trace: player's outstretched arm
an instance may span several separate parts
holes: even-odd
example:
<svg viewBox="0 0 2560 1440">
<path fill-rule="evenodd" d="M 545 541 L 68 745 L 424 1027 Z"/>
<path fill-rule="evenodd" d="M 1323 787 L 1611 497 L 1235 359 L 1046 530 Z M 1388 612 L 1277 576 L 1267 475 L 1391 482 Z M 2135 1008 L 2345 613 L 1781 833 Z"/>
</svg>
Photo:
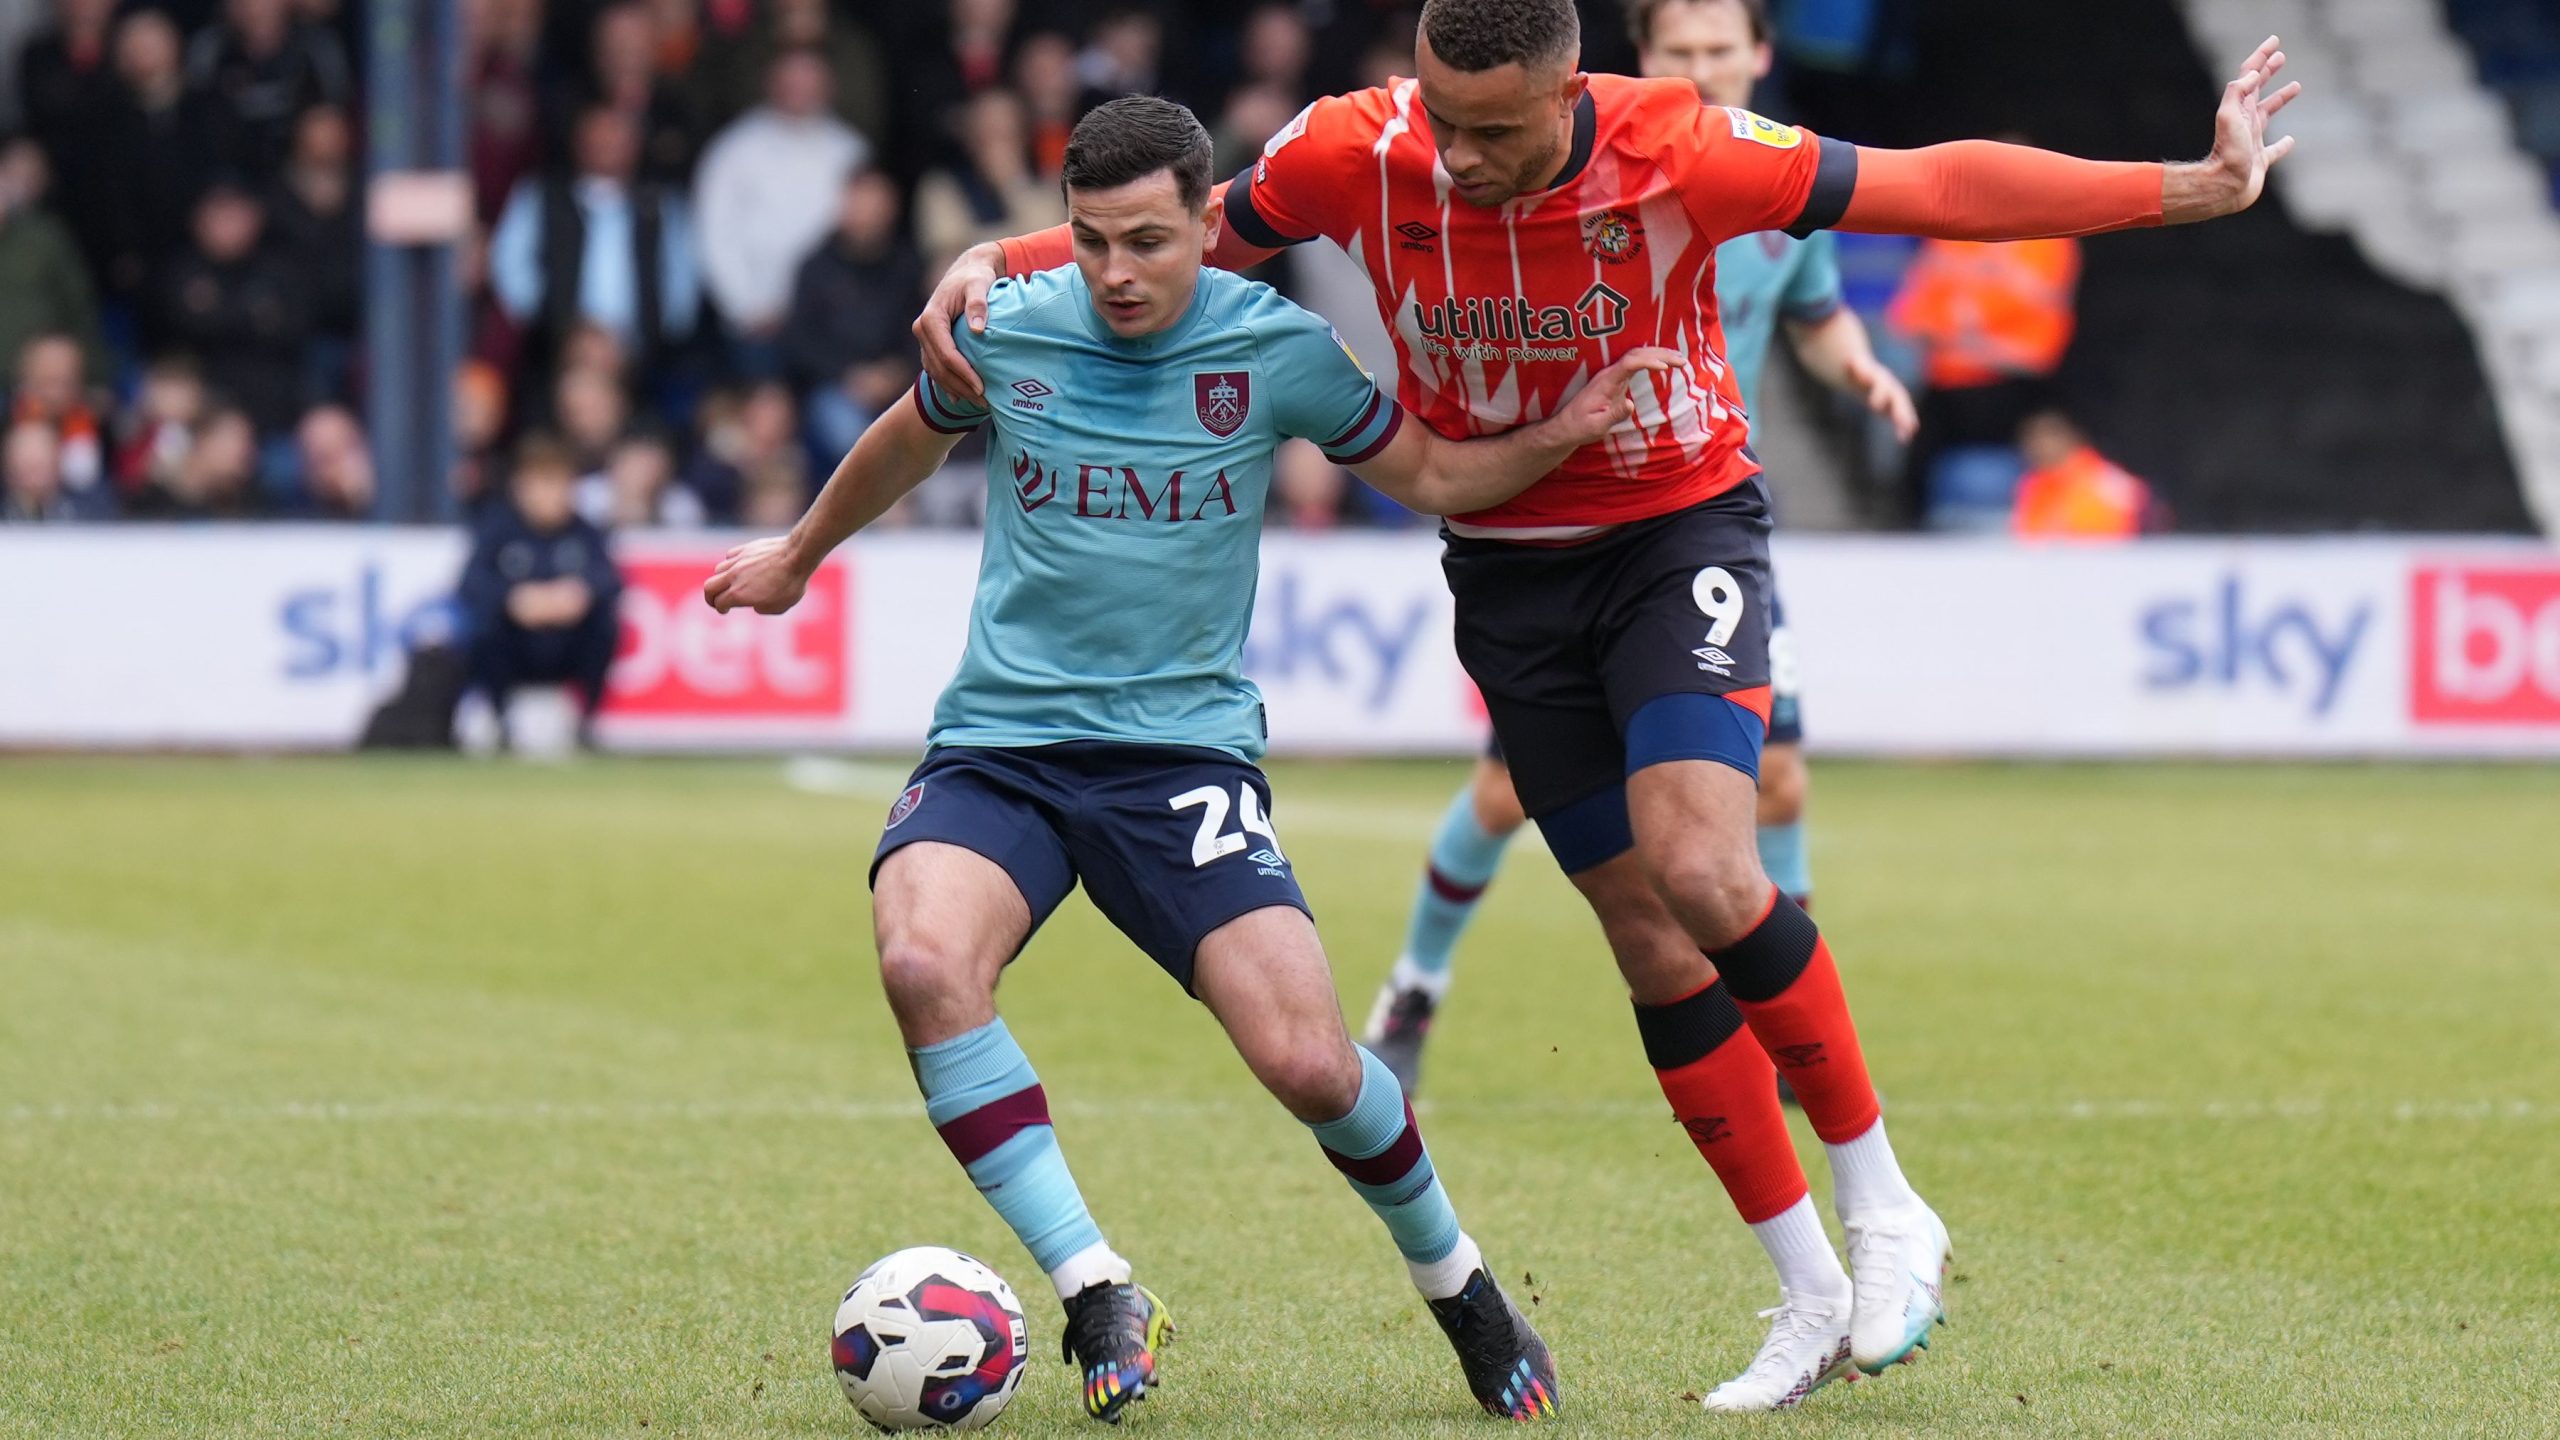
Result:
<svg viewBox="0 0 2560 1440">
<path fill-rule="evenodd" d="M 1408 509 L 1434 515 L 1467 514 L 1506 502 L 1550 472 L 1576 450 L 1603 439 L 1634 413 L 1633 387 L 1653 383 L 1648 377 L 1677 369 L 1686 362 L 1676 351 L 1642 346 L 1627 353 L 1569 397 L 1548 418 L 1498 435 L 1462 441 L 1447 440 L 1420 423 L 1402 425 L 1382 451 L 1354 467 L 1363 479 Z"/>
<path fill-rule="evenodd" d="M 972 402 L 983 402 L 983 384 L 957 345 L 953 322 L 963 319 L 972 333 L 985 333 L 988 293 L 997 278 L 1037 273 L 1074 262 L 1071 228 L 1063 224 L 1029 234 L 973 246 L 956 258 L 936 286 L 911 329 L 920 346 L 924 369 L 946 392 Z M 1232 271 L 1245 270 L 1278 252 L 1247 243 L 1229 226 L 1222 227 L 1207 255 L 1208 263 Z M 1222 202 L 1232 181 L 1220 184 L 1213 197 Z"/>
<path fill-rule="evenodd" d="M 2220 98 L 2214 151 L 2202 161 L 2175 164 L 2095 162 L 2026 147 L 1971 140 L 1907 151 L 1858 148 L 1854 189 L 1833 228 L 1856 232 L 1909 234 L 1960 240 L 2006 240 L 2091 234 L 2140 226 L 2196 223 L 2244 211 L 2262 195 L 2268 168 L 2292 150 L 2292 138 L 2267 141 L 2268 121 L 2301 92 L 2297 83 L 2269 93 L 2266 87 L 2288 62 L 2273 36 L 2259 47 Z"/>
<path fill-rule="evenodd" d="M 782 614 L 798 602 L 819 565 L 844 539 L 876 520 L 938 468 L 965 431 L 946 432 L 926 423 L 913 390 L 870 425 L 837 467 L 814 502 L 789 535 L 756 540 L 728 551 L 704 586 L 704 599 L 717 611 L 747 608 L 762 614 Z"/>
<path fill-rule="evenodd" d="M 1806 325 L 1789 324 L 1788 331 L 1793 349 L 1808 373 L 1827 387 L 1854 398 L 1891 423 L 1898 440 L 1908 443 L 1918 428 L 1915 402 L 1899 377 L 1875 356 L 1867 328 L 1856 312 L 1843 304 L 1822 320 Z"/>
</svg>

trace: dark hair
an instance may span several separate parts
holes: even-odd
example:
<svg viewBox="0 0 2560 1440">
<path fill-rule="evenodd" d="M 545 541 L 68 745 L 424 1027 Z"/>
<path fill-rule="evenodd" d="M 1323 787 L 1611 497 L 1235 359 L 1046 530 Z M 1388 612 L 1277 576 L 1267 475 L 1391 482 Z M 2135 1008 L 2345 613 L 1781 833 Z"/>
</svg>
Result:
<svg viewBox="0 0 2560 1440">
<path fill-rule="evenodd" d="M 1650 47 L 1653 23 L 1661 10 L 1673 3 L 1714 4 L 1719 0 L 1626 0 L 1626 14 L 1631 42 L 1640 50 Z M 1766 44 L 1772 39 L 1772 31 L 1767 0 L 1730 0 L 1743 9 L 1749 21 L 1752 40 L 1756 44 Z"/>
<path fill-rule="evenodd" d="M 1559 62 L 1569 67 L 1579 58 L 1580 40 L 1578 16 L 1572 0 L 1426 0 L 1419 25 L 1436 58 L 1458 70 L 1474 74 L 1515 63 L 1526 69 Z"/>
<path fill-rule="evenodd" d="M 1064 153 L 1063 182 L 1067 189 L 1111 189 L 1136 181 L 1160 170 L 1170 170 L 1183 205 L 1197 211 L 1206 201 L 1210 189 L 1213 158 L 1212 139 L 1191 110 L 1175 102 L 1151 96 L 1127 96 L 1107 102 L 1090 112 L 1075 126 Z"/>
</svg>

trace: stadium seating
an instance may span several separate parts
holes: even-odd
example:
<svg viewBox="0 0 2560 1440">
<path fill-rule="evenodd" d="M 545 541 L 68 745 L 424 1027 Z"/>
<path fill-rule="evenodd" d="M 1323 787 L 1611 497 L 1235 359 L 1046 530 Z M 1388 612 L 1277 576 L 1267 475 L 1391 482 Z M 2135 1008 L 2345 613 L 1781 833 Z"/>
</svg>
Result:
<svg viewBox="0 0 2560 1440">
<path fill-rule="evenodd" d="M 2560 11 L 2536 0 L 2346 0 L 2184 0 L 2185 17 L 2200 49 L 2208 55 L 2242 54 L 2270 32 L 2284 36 L 2295 76 L 2313 92 L 2278 122 L 2302 143 L 2275 188 L 2295 220 L 2310 231 L 2348 235 L 2374 268 L 2408 287 L 2444 295 L 2472 332 L 2526 496 L 2546 529 L 2560 529 L 2560 322 L 2560 314 L 2536 298 L 2560 287 L 2560 215 L 2554 209 L 2554 167 L 2560 167 Z"/>
</svg>

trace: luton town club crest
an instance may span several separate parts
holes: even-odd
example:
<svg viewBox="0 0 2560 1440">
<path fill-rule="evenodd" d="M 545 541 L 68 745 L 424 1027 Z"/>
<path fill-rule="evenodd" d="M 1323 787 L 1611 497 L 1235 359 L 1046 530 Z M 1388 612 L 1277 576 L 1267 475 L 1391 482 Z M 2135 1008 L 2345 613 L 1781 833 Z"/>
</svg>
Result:
<svg viewBox="0 0 2560 1440">
<path fill-rule="evenodd" d="M 1610 263 L 1621 263 L 1642 254 L 1644 243 L 1642 235 L 1625 213 L 1612 209 L 1590 215 L 1582 222 L 1586 247 L 1595 257 Z"/>
<path fill-rule="evenodd" d="M 1232 436 L 1244 424 L 1251 402 L 1251 378 L 1248 372 L 1199 372 L 1194 375 L 1196 413 L 1201 424 L 1212 434 L 1221 438 Z"/>
</svg>

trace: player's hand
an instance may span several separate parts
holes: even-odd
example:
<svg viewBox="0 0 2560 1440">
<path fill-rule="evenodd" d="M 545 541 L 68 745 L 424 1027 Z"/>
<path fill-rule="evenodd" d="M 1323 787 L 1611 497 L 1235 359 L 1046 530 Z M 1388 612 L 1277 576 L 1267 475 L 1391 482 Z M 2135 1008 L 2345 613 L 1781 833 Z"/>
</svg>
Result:
<svg viewBox="0 0 2560 1440">
<path fill-rule="evenodd" d="M 961 253 L 938 283 L 912 329 L 921 349 L 924 370 L 948 394 L 975 402 L 984 401 L 982 382 L 961 352 L 953 332 L 953 319 L 963 317 L 973 333 L 984 333 L 987 316 L 986 297 L 1002 266 L 1002 247 L 986 242 Z"/>
<path fill-rule="evenodd" d="M 705 602 L 722 614 L 741 607 L 765 615 L 779 615 L 791 609 L 804 594 L 811 574 L 796 561 L 789 537 L 770 537 L 733 548 L 726 553 L 704 586 Z"/>
<path fill-rule="evenodd" d="M 1862 396 L 1864 404 L 1871 412 L 1888 420 L 1898 441 L 1908 444 L 1916 434 L 1918 422 L 1914 400 L 1900 378 L 1888 367 L 1870 356 L 1851 362 L 1847 369 L 1847 378 Z"/>
<path fill-rule="evenodd" d="M 1603 439 L 1631 416 L 1634 409 L 1633 386 L 1652 383 L 1643 377 L 1670 372 L 1686 364 L 1685 358 L 1677 351 L 1659 347 L 1639 347 L 1626 353 L 1566 400 L 1550 418 L 1557 438 L 1578 447 Z"/>
<path fill-rule="evenodd" d="M 2164 190 L 2164 221 L 2168 223 L 2214 218 L 2247 210 L 2262 195 L 2268 169 L 2292 151 L 2294 140 L 2289 136 L 2268 142 L 2269 120 L 2302 92 L 2298 82 L 2271 91 L 2269 87 L 2289 61 L 2272 35 L 2258 47 L 2224 91 L 2216 118 L 2216 140 L 2212 154 L 2198 166 L 2172 168 L 2196 171 L 2192 184 L 2182 187 L 2174 174 Z"/>
</svg>

